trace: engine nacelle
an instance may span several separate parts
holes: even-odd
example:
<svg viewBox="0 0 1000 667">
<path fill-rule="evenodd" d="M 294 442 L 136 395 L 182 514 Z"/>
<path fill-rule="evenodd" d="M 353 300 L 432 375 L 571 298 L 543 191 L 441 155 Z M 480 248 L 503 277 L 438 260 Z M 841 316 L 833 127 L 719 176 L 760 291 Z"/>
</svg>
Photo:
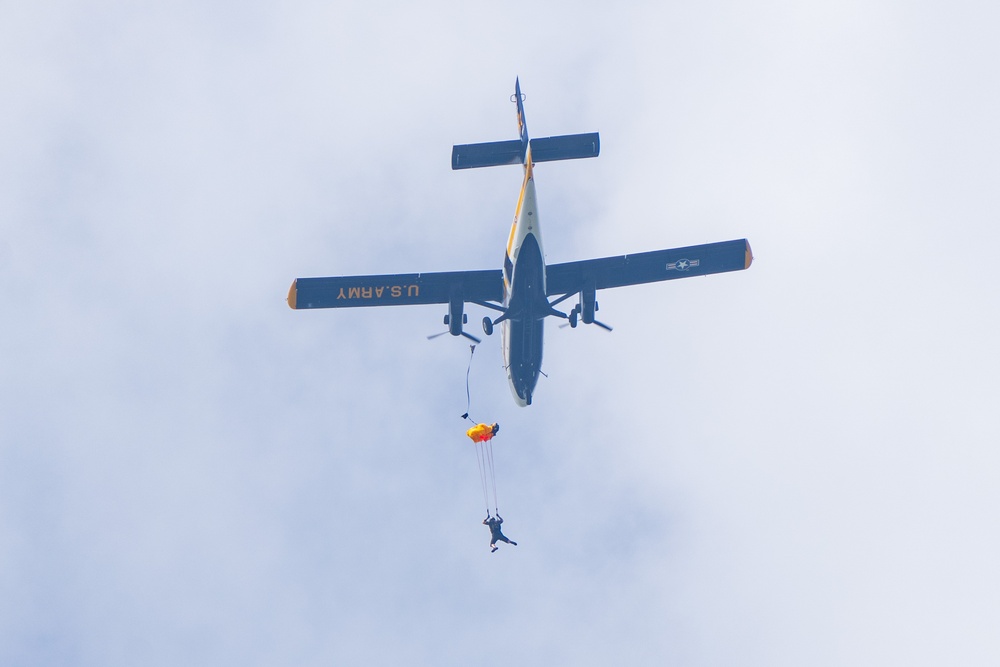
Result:
<svg viewBox="0 0 1000 667">
<path fill-rule="evenodd" d="M 596 299 L 596 288 L 591 286 L 583 289 L 580 294 L 579 309 L 580 307 L 580 318 L 584 324 L 592 324 L 595 320 L 595 314 L 598 307 Z"/>
<path fill-rule="evenodd" d="M 461 336 L 463 331 L 463 326 L 467 321 L 467 315 L 463 314 L 464 305 L 464 301 L 460 293 L 452 296 L 449 302 L 449 313 L 445 317 L 444 323 L 449 327 L 449 333 L 454 336 Z"/>
</svg>

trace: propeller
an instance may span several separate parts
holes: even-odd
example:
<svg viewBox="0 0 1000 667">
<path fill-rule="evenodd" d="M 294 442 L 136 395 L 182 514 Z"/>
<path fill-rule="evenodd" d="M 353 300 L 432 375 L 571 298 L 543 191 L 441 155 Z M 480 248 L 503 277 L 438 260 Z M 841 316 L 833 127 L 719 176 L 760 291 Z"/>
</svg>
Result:
<svg viewBox="0 0 1000 667">
<path fill-rule="evenodd" d="M 467 316 L 462 315 L 460 320 L 456 318 L 454 325 L 450 314 L 444 316 L 444 324 L 449 327 L 444 331 L 427 336 L 427 339 L 430 340 L 449 333 L 456 336 L 461 335 L 478 344 L 482 341 L 478 338 L 464 331 L 462 325 L 467 323 Z"/>
<path fill-rule="evenodd" d="M 569 313 L 567 322 L 560 325 L 560 328 L 564 328 L 567 326 L 574 328 L 576 328 L 581 320 L 580 315 L 581 311 L 581 307 L 578 303 Z M 613 327 L 595 319 L 591 322 L 609 332 L 613 331 Z"/>
<path fill-rule="evenodd" d="M 593 323 L 598 326 L 609 332 L 614 331 L 612 326 L 597 320 L 594 320 Z M 564 328 L 573 326 L 568 322 L 559 325 L 559 328 Z"/>
<path fill-rule="evenodd" d="M 462 330 L 459 335 L 463 336 L 477 343 L 481 343 L 480 339 Z M 450 333 L 449 329 L 435 334 L 429 335 L 426 338 L 430 340 L 434 339 L 446 334 Z"/>
</svg>

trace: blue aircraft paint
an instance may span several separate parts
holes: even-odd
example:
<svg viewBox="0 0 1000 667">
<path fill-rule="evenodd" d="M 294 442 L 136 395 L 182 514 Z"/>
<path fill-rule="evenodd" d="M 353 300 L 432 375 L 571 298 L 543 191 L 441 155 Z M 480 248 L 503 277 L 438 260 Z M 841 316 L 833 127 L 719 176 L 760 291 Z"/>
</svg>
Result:
<svg viewBox="0 0 1000 667">
<path fill-rule="evenodd" d="M 508 328 L 508 357 L 511 386 L 518 397 L 530 405 L 541 368 L 543 345 L 544 318 L 552 312 L 546 297 L 543 283 L 544 263 L 536 237 L 529 233 L 522 243 L 514 270 L 510 301 L 507 306 Z"/>
<path fill-rule="evenodd" d="M 552 308 L 577 293 L 581 302 L 570 312 L 570 324 L 575 327 L 578 321 L 610 328 L 594 319 L 597 290 L 747 269 L 754 258 L 746 239 L 549 265 L 545 265 L 536 220 L 533 232 L 529 208 L 524 238 L 517 231 L 520 220 L 512 227 L 502 269 L 489 270 L 295 279 L 288 292 L 288 305 L 294 309 L 335 308 L 396 305 L 448 304 L 448 333 L 478 340 L 463 330 L 465 302 L 502 312 L 496 320 L 489 320 L 483 327 L 491 334 L 494 325 L 502 322 L 511 389 L 520 405 L 531 405 L 542 363 L 544 321 L 549 315 L 568 316 Z M 458 169 L 523 163 L 526 172 L 518 207 L 518 216 L 527 187 L 534 197 L 533 163 L 598 156 L 601 144 L 597 133 L 558 136 L 531 140 L 528 136 L 519 81 L 515 85 L 519 133 L 519 140 L 453 146 L 452 167 Z M 515 238 L 522 238 L 519 248 L 512 250 Z"/>
</svg>

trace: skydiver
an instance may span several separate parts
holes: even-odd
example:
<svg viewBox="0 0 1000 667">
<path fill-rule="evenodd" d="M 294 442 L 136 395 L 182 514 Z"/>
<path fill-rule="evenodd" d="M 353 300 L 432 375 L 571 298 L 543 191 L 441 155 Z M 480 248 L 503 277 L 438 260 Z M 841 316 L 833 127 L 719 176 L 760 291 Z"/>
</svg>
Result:
<svg viewBox="0 0 1000 667">
<path fill-rule="evenodd" d="M 483 524 L 488 526 L 491 532 L 491 542 L 490 540 L 491 553 L 497 551 L 496 541 L 502 541 L 517 547 L 516 542 L 510 540 L 502 534 L 500 526 L 503 522 L 503 518 L 498 515 L 494 518 L 488 514 L 487 518 L 483 520 Z"/>
</svg>

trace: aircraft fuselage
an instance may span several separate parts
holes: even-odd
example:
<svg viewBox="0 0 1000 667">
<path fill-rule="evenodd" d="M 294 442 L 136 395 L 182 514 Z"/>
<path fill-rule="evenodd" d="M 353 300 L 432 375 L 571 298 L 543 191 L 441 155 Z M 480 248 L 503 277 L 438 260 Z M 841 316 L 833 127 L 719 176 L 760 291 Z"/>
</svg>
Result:
<svg viewBox="0 0 1000 667">
<path fill-rule="evenodd" d="M 524 168 L 525 176 L 514 217 L 504 261 L 504 305 L 506 313 L 501 323 L 502 346 L 505 366 L 511 390 L 516 403 L 522 406 L 530 405 L 541 367 L 543 344 L 544 318 L 552 311 L 546 296 L 544 257 L 532 165 L 529 150 Z"/>
</svg>

